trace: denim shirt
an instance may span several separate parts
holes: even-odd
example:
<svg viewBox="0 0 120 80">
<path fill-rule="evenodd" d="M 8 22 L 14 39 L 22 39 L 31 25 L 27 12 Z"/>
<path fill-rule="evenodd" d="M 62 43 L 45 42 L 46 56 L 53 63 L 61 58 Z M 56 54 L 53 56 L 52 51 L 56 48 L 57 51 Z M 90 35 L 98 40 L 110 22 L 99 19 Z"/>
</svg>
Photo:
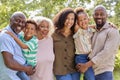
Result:
<svg viewBox="0 0 120 80">
<path fill-rule="evenodd" d="M 23 64 L 25 63 L 25 59 L 22 54 L 22 49 L 21 48 L 9 34 L 5 33 L 5 30 L 7 30 L 11 32 L 16 36 L 19 36 L 15 34 L 10 27 L 11 26 L 7 26 L 0 34 L 0 54 L 1 52 L 0 56 L 3 56 L 1 55 L 3 51 L 5 51 L 13 55 L 13 57 L 18 63 Z M 4 69 L 3 73 L 4 71 L 7 77 L 8 76 L 13 80 L 21 80 L 16 76 L 16 72 L 18 71 L 13 70 L 8 68 L 4 65 L 5 66 L 0 66 L 1 67 L 3 68 L 0 68 L 0 69 Z M 1 57 L 0 62 L 1 62 L 0 65 L 1 63 L 4 64 L 4 61 L 3 62 Z M 0 75 L 2 78 L 1 74 Z M 4 75 L 3 77 L 5 77 Z"/>
</svg>

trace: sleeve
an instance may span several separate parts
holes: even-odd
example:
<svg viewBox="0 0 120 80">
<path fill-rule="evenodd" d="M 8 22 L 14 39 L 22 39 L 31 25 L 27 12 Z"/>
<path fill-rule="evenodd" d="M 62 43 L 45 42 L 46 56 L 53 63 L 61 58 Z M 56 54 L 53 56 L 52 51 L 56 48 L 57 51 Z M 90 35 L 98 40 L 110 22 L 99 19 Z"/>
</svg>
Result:
<svg viewBox="0 0 120 80">
<path fill-rule="evenodd" d="M 96 56 L 92 58 L 93 63 L 98 64 L 98 66 L 100 62 L 103 62 L 110 59 L 110 58 L 115 57 L 115 52 L 116 54 L 119 46 L 119 40 L 120 34 L 119 36 L 119 31 L 115 29 L 113 29 L 109 31 L 107 35 L 108 35 L 103 49 L 99 52 L 98 52 Z"/>
<path fill-rule="evenodd" d="M 29 48 L 30 51 L 37 50 L 38 44 L 38 39 L 36 38 L 32 38 L 31 40 L 25 43 Z"/>
<path fill-rule="evenodd" d="M 0 52 L 6 51 L 7 52 L 12 53 L 10 54 L 14 54 L 14 48 L 13 50 L 14 46 L 12 39 L 9 35 L 6 34 L 0 37 L 0 44 L 1 42 L 0 47 Z"/>
</svg>

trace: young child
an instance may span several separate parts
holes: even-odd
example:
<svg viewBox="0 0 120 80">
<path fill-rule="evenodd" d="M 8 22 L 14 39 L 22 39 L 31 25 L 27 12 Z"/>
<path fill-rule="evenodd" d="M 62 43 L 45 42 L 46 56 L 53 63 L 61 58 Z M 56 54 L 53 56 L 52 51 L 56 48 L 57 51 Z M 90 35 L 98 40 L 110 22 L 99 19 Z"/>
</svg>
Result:
<svg viewBox="0 0 120 80">
<path fill-rule="evenodd" d="M 38 45 L 38 40 L 36 36 L 34 35 L 36 35 L 37 25 L 33 20 L 27 20 L 26 25 L 25 23 L 26 28 L 25 26 L 23 33 L 24 31 L 24 33 L 20 35 L 20 38 L 18 38 L 12 34 L 12 33 L 7 31 L 6 33 L 7 33 L 14 38 L 14 39 L 23 50 L 22 49 L 23 53 L 23 54 L 26 60 L 26 64 L 24 65 L 29 65 L 33 67 L 33 69 L 36 65 L 36 56 Z M 19 78 L 20 77 L 21 80 L 30 80 L 28 76 L 23 72 L 19 71 L 17 74 Z"/>
<path fill-rule="evenodd" d="M 76 54 L 75 58 L 75 62 L 76 64 L 81 63 L 86 63 L 88 60 L 88 56 L 91 52 L 91 42 L 92 32 L 92 28 L 88 27 L 89 19 L 88 15 L 87 14 L 84 10 L 83 8 L 79 7 L 75 9 L 75 13 L 77 14 L 77 21 L 75 29 L 75 34 L 73 36 L 75 44 L 76 51 L 75 54 Z M 92 67 L 90 67 L 84 74 L 85 80 L 95 80 L 94 75 L 94 73 Z M 81 76 L 81 73 L 80 74 Z"/>
</svg>

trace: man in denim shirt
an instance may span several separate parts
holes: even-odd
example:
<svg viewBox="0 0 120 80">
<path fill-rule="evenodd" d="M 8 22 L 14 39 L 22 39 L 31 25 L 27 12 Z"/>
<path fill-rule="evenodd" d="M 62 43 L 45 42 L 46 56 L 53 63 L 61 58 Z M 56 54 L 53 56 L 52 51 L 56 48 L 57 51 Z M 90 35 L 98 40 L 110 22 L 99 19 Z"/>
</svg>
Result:
<svg viewBox="0 0 120 80">
<path fill-rule="evenodd" d="M 25 27 L 26 17 L 22 12 L 17 12 L 13 13 L 13 14 L 10 19 L 10 23 L 0 34 L 0 73 L 1 71 L 0 76 L 0 80 L 20 80 L 17 75 L 16 76 L 17 71 L 23 71 L 27 73 L 29 75 L 33 74 L 34 72 L 34 71 L 31 66 L 26 66 L 22 65 L 25 64 L 25 60 L 22 54 L 21 48 L 14 40 L 9 34 L 5 33 L 6 31 L 7 30 L 11 32 L 16 36 L 19 37 L 18 33 Z"/>
</svg>

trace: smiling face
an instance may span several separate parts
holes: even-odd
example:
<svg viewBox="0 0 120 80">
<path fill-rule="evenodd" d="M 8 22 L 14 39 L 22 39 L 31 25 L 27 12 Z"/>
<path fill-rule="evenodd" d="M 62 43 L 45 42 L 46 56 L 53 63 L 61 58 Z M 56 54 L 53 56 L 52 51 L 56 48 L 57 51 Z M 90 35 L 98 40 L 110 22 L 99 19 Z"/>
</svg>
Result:
<svg viewBox="0 0 120 80">
<path fill-rule="evenodd" d="M 97 29 L 101 29 L 106 22 L 107 17 L 107 13 L 105 9 L 103 7 L 99 7 L 95 9 L 93 16 L 95 22 L 97 27 Z"/>
<path fill-rule="evenodd" d="M 10 21 L 10 25 L 13 31 L 17 34 L 25 27 L 26 18 L 24 14 L 20 13 L 16 13 L 11 17 Z"/>
<path fill-rule="evenodd" d="M 39 28 L 39 32 L 44 39 L 48 34 L 49 32 L 49 22 L 48 22 L 44 20 L 43 20 L 38 27 Z"/>
<path fill-rule="evenodd" d="M 36 28 L 34 24 L 28 23 L 27 22 L 24 32 L 24 36 L 28 38 L 32 38 L 36 33 Z"/>
<path fill-rule="evenodd" d="M 75 17 L 74 13 L 69 13 L 66 18 L 64 25 L 64 27 L 69 28 L 69 29 L 73 26 L 75 18 Z"/>
<path fill-rule="evenodd" d="M 77 22 L 79 26 L 83 29 L 87 29 L 89 21 L 89 20 L 88 16 L 84 13 L 80 13 L 82 14 L 78 14 L 78 18 Z"/>
</svg>

